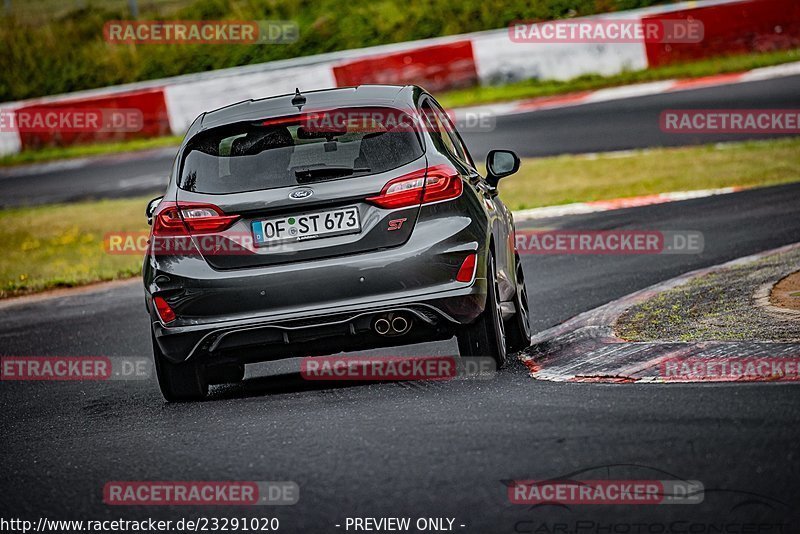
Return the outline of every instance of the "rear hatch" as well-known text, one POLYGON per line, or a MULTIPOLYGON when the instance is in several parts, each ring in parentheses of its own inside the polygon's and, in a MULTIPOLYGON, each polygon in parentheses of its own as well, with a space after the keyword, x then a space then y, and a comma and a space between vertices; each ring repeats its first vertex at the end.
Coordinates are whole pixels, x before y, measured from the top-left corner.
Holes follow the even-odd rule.
MULTIPOLYGON (((339 108, 226 125, 201 132, 189 141, 182 155, 178 190, 174 208, 206 261, 215 269, 232 269, 263 266, 365 252, 400 245, 407 241, 415 225, 426 184, 431 184, 422 143, 412 117, 401 110, 389 108, 339 108)), ((447 185, 438 180, 431 190, 447 185)))

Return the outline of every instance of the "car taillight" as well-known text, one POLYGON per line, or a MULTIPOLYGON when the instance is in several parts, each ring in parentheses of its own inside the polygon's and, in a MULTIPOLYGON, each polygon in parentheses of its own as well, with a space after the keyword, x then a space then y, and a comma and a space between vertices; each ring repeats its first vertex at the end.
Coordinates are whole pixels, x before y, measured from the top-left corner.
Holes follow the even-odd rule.
POLYGON ((393 209, 444 200, 454 199, 461 195, 463 188, 463 184, 457 171, 449 165, 442 164, 415 171, 389 181, 384 187, 379 195, 367 198, 366 200, 382 208, 393 209))
POLYGON ((213 233, 222 231, 226 229, 239 219, 239 215, 225 215, 220 208, 210 204, 186 203, 162 202, 154 216, 153 231, 153 236, 174 236, 179 235, 213 233))
POLYGON ((464 259, 455 279, 460 282, 471 282, 474 277, 476 269, 476 260, 477 256, 475 253, 471 253, 464 259))
POLYGON ((175 313, 163 297, 158 296, 153 299, 158 315, 164 323, 168 323, 174 321, 176 317, 175 313))

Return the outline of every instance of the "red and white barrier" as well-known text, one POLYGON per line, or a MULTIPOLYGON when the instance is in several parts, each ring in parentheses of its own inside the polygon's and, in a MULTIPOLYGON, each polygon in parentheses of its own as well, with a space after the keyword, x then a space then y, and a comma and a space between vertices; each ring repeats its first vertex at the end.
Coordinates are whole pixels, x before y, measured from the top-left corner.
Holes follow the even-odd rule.
MULTIPOLYGON (((141 109, 145 118, 143 131, 123 136, 150 136, 184 132, 200 113, 245 100, 290 93, 297 87, 305 91, 370 83, 419 84, 435 92, 478 84, 487 85, 527 79, 547 79, 564 80, 587 74, 611 75, 627 70, 638 70, 679 60, 704 58, 728 53, 800 47, 800 3, 796 0, 709 0, 700 5, 695 1, 572 20, 595 21, 612 18, 637 21, 698 19, 704 23, 705 39, 699 43, 606 42, 602 43, 523 43, 511 41, 507 28, 469 34, 346 51, 177 77, 27 101, 0 104, 0 112, 56 106, 111 108, 136 107, 141 109)), ((70 136, 60 133, 26 135, 0 130, 0 154, 12 153, 45 143, 86 142, 87 136, 70 136)), ((102 140, 110 138, 99 134, 90 140, 102 140)), ((578 98, 580 94, 553 99, 578 98)))
POLYGON ((234 74, 195 81, 166 85, 164 91, 169 113, 169 121, 173 132, 180 133, 186 131, 191 124, 201 113, 245 100, 263 98, 267 95, 277 95, 291 93, 298 87, 307 90, 321 89, 336 86, 335 78, 329 64, 305 66, 262 72, 255 72, 238 75, 234 74))
POLYGON ((688 79, 672 79, 603 89, 527 99, 457 109, 454 113, 455 119, 464 120, 471 116, 500 116, 604 102, 695 89, 800 75, 800 61, 774 66, 760 68, 745 72, 719 75, 688 79))
MULTIPOLYGON (((0 131, 0 155, 13 154, 21 152, 21 141, 18 129, 14 128, 2 128, 0 131)), ((15 113, 20 106, 20 103, 8 103, 0 106, 0 111, 4 113, 15 113)))
POLYGON ((712 5, 700 5, 658 14, 644 16, 642 20, 693 20, 702 22, 705 30, 703 40, 697 43, 645 43, 648 66, 655 67, 677 62, 694 60, 724 55, 758 51, 762 52, 800 47, 800 3, 796 0, 741 0, 736 2, 712 5))
MULTIPOLYGON (((484 85, 492 85, 530 79, 568 80, 586 74, 597 74, 608 76, 627 70, 639 70, 647 68, 647 58, 643 43, 525 43, 515 42, 510 39, 508 29, 501 32, 488 32, 472 37, 473 45, 480 83, 484 85)), ((637 10, 615 15, 617 19, 627 19, 638 22, 641 18, 641 11, 637 10)), ((599 19, 604 17, 598 16, 589 19, 599 19)))
POLYGON ((172 133, 163 90, 158 88, 122 92, 81 99, 66 99, 53 102, 36 103, 19 107, 14 112, 18 114, 27 113, 33 115, 38 114, 42 115, 51 110, 65 109, 136 110, 141 112, 141 121, 134 130, 124 127, 117 128, 85 129, 80 132, 55 129, 43 131, 24 131, 19 134, 21 149, 26 149, 56 144, 60 146, 81 143, 103 141, 118 141, 137 137, 142 138, 163 136, 172 133))
POLYGON ((477 85, 478 81, 472 43, 470 39, 422 47, 411 50, 398 52, 344 62, 333 66, 337 86, 342 87, 366 84, 378 84, 395 85, 411 84, 424 85, 431 91, 436 91, 477 85))

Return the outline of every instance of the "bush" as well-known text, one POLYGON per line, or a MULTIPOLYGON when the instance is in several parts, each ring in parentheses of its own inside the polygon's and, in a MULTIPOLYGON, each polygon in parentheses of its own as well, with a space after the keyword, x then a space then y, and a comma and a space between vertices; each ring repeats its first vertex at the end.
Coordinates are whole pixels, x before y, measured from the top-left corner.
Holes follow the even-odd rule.
POLYGON ((640 7, 660 3, 665 0, 509 0, 503 3, 480 0, 421 0, 413 2, 406 0, 215 0, 140 1, 140 19, 204 19, 265 20, 292 19, 300 25, 300 39, 295 43, 284 45, 118 45, 103 41, 103 24, 108 20, 129 18, 125 1, 84 0, 82 8, 64 9, 64 3, 54 0, 29 0, 27 4, 14 2, 11 14, 0 19, 0 43, 4 52, 0 57, 0 102, 80 90, 334 51, 504 27, 512 20, 553 19, 640 7))

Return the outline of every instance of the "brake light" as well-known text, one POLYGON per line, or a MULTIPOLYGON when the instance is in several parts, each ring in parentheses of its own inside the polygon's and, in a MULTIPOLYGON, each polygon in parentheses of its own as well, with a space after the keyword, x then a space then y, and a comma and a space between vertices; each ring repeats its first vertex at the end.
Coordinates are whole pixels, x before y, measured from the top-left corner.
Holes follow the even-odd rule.
POLYGON ((168 323, 173 321, 177 318, 175 313, 163 297, 158 296, 153 299, 158 315, 164 323, 168 323))
POLYGON ((267 119, 261 122, 261 126, 282 126, 295 124, 308 121, 318 120, 321 116, 319 113, 303 113, 303 114, 267 119))
POLYGON ((222 231, 230 227, 240 217, 236 215, 225 215, 219 207, 210 204, 188 203, 162 202, 159 206, 158 210, 154 217, 153 226, 153 236, 172 236, 179 235, 213 233, 222 231))
POLYGON ((457 198, 462 193, 463 184, 457 171, 449 165, 442 164, 415 171, 389 181, 384 187, 379 195, 367 198, 366 200, 382 208, 393 209, 457 198))
POLYGON ((424 192, 422 202, 427 203, 457 198, 461 195, 463 188, 463 183, 457 171, 448 165, 439 165, 429 168, 424 192))
POLYGON ((380 207, 390 209, 417 205, 421 203, 425 182, 425 169, 421 169, 394 179, 386 183, 379 195, 367 198, 366 200, 380 207))
POLYGON ((474 277, 476 269, 476 260, 477 256, 475 253, 471 253, 464 259, 455 279, 460 282, 471 282, 474 277))

